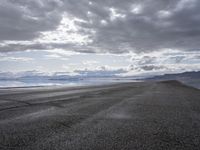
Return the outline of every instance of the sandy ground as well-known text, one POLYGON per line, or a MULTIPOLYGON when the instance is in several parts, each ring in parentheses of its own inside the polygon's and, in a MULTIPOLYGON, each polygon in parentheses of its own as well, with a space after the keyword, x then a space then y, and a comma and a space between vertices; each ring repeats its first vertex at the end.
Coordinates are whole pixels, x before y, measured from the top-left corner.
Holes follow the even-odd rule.
POLYGON ((38 150, 77 150, 131 150, 200 150, 200 90, 186 86, 176 81, 167 81, 165 82, 144 82, 117 84, 102 86, 85 87, 67 88, 63 87, 47 88, 14 88, 0 89, 0 150, 9 149, 38 150))

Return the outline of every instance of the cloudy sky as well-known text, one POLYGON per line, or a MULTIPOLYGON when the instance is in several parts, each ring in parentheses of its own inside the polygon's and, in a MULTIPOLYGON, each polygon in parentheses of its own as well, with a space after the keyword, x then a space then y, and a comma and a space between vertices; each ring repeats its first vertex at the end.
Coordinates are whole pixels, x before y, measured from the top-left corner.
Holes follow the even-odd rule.
POLYGON ((155 74, 200 70, 200 0, 0 0, 0 72, 17 72, 35 70, 41 72, 68 72, 72 74, 77 72, 77 70, 105 71, 115 71, 124 75, 155 74))

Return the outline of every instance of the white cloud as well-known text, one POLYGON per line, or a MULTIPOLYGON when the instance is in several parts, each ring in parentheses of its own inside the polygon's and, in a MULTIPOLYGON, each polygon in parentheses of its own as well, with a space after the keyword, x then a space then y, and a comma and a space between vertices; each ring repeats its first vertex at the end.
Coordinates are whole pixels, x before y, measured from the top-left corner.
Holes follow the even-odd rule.
POLYGON ((200 52, 196 51, 184 51, 167 49, 162 51, 157 52, 157 51, 149 53, 142 53, 138 54, 134 53, 130 53, 131 57, 130 58, 130 64, 127 68, 128 72, 123 75, 135 75, 151 73, 151 74, 156 73, 156 74, 169 73, 174 73, 186 71, 199 71, 200 69, 200 52))
POLYGON ((101 20, 101 24, 105 26, 109 23, 105 20, 101 20))
POLYGON ((142 13, 142 8, 143 10, 142 5, 138 4, 133 4, 131 7, 131 12, 135 14, 139 14, 142 13))
POLYGON ((67 56, 60 55, 55 53, 56 54, 53 53, 51 54, 49 54, 45 55, 45 58, 48 59, 52 59, 59 60, 57 59, 62 60, 68 60, 67 56))
POLYGON ((100 63, 94 60, 87 60, 82 62, 84 66, 85 65, 92 65, 100 63))
POLYGON ((172 12, 165 10, 160 10, 158 13, 158 17, 163 18, 167 18, 171 16, 172 14, 172 12))
POLYGON ((14 57, 10 56, 12 57, 8 56, 4 56, 2 57, 1 57, 0 61, 6 61, 4 62, 13 61, 20 62, 21 61, 25 62, 29 61, 33 61, 35 59, 28 57, 14 57))
POLYGON ((48 31, 42 32, 40 38, 36 39, 37 42, 44 43, 60 43, 58 44, 65 43, 63 44, 70 43, 77 43, 81 45, 84 44, 86 44, 91 41, 89 40, 87 35, 80 34, 79 30, 79 26, 75 25, 78 23, 86 23, 84 20, 76 18, 69 17, 65 12, 62 17, 62 19, 59 25, 56 30, 52 31, 48 31))
POLYGON ((129 75, 150 74, 169 73, 187 71, 195 71, 200 70, 200 51, 182 51, 178 50, 166 49, 159 51, 136 53, 133 52, 121 54, 107 54, 103 53, 99 54, 93 53, 81 53, 72 51, 68 51, 60 49, 55 50, 37 51, 24 52, 20 52, 0 53, 1 61, 4 65, 0 65, 0 70, 4 71, 11 71, 15 70, 20 71, 20 70, 25 71, 29 70, 31 67, 31 70, 37 70, 47 72, 55 72, 64 71, 73 73, 77 70, 82 71, 92 71, 93 73, 96 71, 106 71, 123 70, 122 75, 129 75), (26 63, 30 61, 32 63, 26 63))
POLYGON ((53 50, 46 50, 46 52, 47 52, 54 55, 65 56, 71 56, 81 54, 78 52, 70 51, 69 49, 69 51, 61 49, 55 49, 53 50))
POLYGON ((113 7, 109 8, 110 12, 110 20, 113 21, 116 19, 125 18, 126 16, 126 15, 119 12, 118 11, 116 8, 111 8, 113 7))

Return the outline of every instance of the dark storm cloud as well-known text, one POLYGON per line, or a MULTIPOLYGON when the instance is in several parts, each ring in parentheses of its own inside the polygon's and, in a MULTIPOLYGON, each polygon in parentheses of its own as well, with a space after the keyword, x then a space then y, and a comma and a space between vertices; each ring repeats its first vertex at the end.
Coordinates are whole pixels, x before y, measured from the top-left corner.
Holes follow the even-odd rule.
POLYGON ((161 65, 149 64, 151 65, 130 65, 128 69, 130 71, 135 71, 139 72, 148 71, 156 71, 167 70, 168 69, 167 66, 161 65))
POLYGON ((141 66, 143 67, 139 68, 145 71, 149 71, 156 70, 166 69, 166 67, 165 66, 151 65, 144 65, 146 66, 141 66))
MULTIPOLYGON (((96 34, 94 37, 94 44, 101 45, 108 49, 112 52, 124 50, 147 51, 162 49, 166 48, 189 49, 194 49, 199 48, 200 32, 200 1, 190 0, 183 0, 173 1, 168 0, 166 1, 144 0, 139 2, 123 1, 119 2, 115 1, 111 4, 105 5, 116 9, 116 13, 127 16, 124 18, 117 17, 115 20, 111 21, 107 18, 104 19, 108 21, 108 24, 102 27, 96 27, 96 34)), ((101 4, 104 5, 106 2, 101 4)))
POLYGON ((43 31, 54 30, 59 23, 61 18, 59 8, 61 4, 61 2, 54 0, 40 1, 42 0, 1 0, 0 3, 0 40, 31 40, 36 37, 38 37, 41 31, 43 31))
MULTIPOLYGON (((77 32, 84 35, 88 35, 92 42, 86 45, 70 44, 69 43, 63 44, 42 43, 25 46, 21 45, 6 45, 10 48, 8 49, 21 50, 31 49, 32 46, 36 49, 51 49, 58 48, 69 49, 82 52, 102 52, 121 53, 129 51, 142 52, 165 49, 171 49, 190 50, 199 49, 200 43, 200 0, 133 0, 95 0, 91 1, 85 0, 47 0, 30 0, 24 1, 4 0, 0 2, 0 40, 32 40, 40 35, 40 32, 54 30, 59 25, 62 15, 65 12, 69 17, 85 20, 75 22, 79 29, 77 32)), ((6 46, 1 46, 0 50, 8 50, 6 46)))

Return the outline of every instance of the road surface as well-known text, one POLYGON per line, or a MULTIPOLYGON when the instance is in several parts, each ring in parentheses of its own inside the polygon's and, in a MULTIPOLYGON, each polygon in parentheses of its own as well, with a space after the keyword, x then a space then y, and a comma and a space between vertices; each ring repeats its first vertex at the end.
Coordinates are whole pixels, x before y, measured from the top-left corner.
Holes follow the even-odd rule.
POLYGON ((176 81, 166 81, 164 82, 149 82, 127 83, 116 84, 101 86, 82 87, 70 88, 63 87, 33 88, 14 88, 0 89, 0 149, 3 150, 64 150, 200 150, 200 90, 186 86, 176 81))

